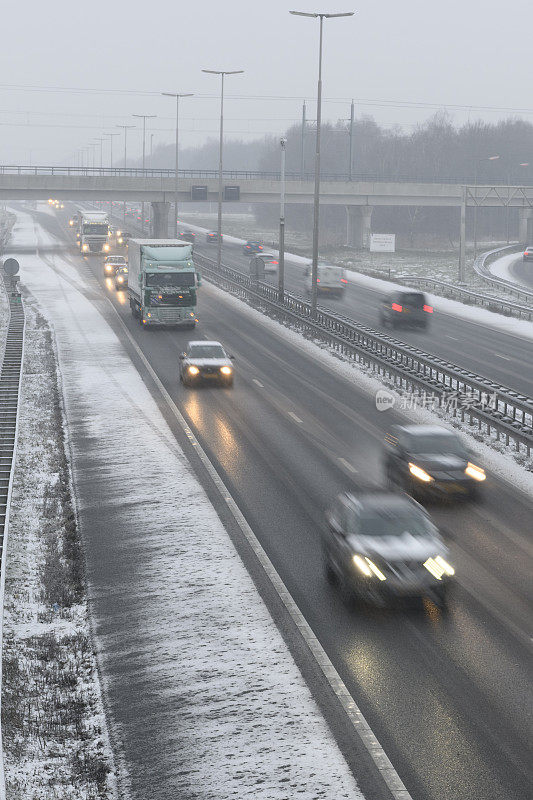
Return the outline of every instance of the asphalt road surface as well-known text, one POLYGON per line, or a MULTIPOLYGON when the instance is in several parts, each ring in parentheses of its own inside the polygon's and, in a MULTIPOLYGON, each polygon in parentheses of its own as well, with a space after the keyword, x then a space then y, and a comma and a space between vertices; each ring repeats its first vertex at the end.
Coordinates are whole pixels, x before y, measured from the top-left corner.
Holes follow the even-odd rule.
MULTIPOLYGON (((533 503, 495 475, 489 475, 482 503, 431 508, 434 518, 454 536, 450 546, 459 577, 448 617, 444 617, 429 603, 421 610, 384 611, 366 607, 348 609, 325 581, 320 546, 324 509, 340 490, 382 481, 381 456, 384 431, 399 419, 394 412, 377 413, 373 400, 301 348, 257 324, 249 315, 236 313, 223 294, 204 283, 199 296, 200 325, 194 334, 172 330, 144 331, 132 317, 123 293, 115 291, 102 276, 102 257, 81 258, 72 246, 72 261, 82 273, 90 277, 110 300, 108 315, 112 323, 116 309, 199 439, 352 694, 415 800, 523 800, 533 796, 532 719, 533 713, 532 668, 533 630, 531 626, 533 546, 530 538, 533 503), (177 378, 177 358, 188 338, 220 339, 235 356, 235 389, 183 389, 177 378)), ((405 339, 532 395, 533 391, 533 343, 436 314, 431 333, 402 333, 405 339), (495 356, 498 350, 507 358, 501 365, 495 356)), ((334 306, 368 324, 377 325, 377 294, 351 286, 345 299, 334 306)), ((105 605, 105 585, 99 585, 97 617, 113 624, 114 607, 105 605)), ((107 577, 94 551, 89 548, 91 581, 105 583, 107 577)), ((124 716, 127 687, 110 700, 114 713, 124 716)), ((299 269, 290 267, 286 288, 301 287, 299 269)), ((225 262, 240 266, 238 247, 226 248, 225 262)), ((39 222, 58 234, 58 223, 50 216, 38 215, 39 222)), ((126 739, 130 731, 127 721, 120 727, 126 739)), ((131 741, 127 752, 137 752, 131 741)))

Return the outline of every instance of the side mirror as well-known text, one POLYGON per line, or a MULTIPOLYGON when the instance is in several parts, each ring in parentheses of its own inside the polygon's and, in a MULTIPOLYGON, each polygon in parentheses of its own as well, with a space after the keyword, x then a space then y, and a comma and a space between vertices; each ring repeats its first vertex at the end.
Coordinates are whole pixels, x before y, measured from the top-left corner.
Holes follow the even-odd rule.
POLYGON ((186 357, 186 353, 182 353, 179 355, 179 359, 181 360, 184 360, 186 357))
POLYGON ((235 356, 232 354, 230 354, 229 357, 232 361, 233 360, 235 359, 235 356))

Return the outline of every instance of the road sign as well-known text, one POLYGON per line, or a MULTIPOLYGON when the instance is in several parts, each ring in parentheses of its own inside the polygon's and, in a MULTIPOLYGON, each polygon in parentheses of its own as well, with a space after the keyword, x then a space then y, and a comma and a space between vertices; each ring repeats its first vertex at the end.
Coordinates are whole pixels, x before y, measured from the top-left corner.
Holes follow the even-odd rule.
POLYGON ((224 186, 224 201, 231 202, 236 202, 240 201, 240 186, 224 186))
POLYGON ((370 235, 370 252, 395 252, 395 234, 373 234, 370 235))
POLYGON ((191 200, 197 202, 203 202, 207 201, 208 197, 208 186, 194 185, 191 188, 191 200))
POLYGON ((3 268, 6 274, 13 276, 17 274, 19 270, 19 263, 16 259, 12 258, 7 258, 3 263, 3 268))

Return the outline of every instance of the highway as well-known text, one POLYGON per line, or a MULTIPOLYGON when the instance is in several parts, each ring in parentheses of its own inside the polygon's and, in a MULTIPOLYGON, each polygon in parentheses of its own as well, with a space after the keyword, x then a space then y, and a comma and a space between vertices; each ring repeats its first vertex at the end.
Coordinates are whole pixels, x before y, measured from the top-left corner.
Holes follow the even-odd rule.
MULTIPOLYGON (((110 301, 106 316, 128 346, 115 321, 118 314, 189 423, 400 774, 414 800, 522 800, 533 795, 532 722, 532 630, 531 626, 533 547, 530 534, 533 503, 495 475, 489 475, 484 503, 431 508, 436 521, 452 534, 451 547, 459 582, 446 619, 430 603, 421 611, 385 611, 362 607, 347 609, 324 579, 320 548, 324 509, 339 490, 381 482, 381 448, 385 430, 400 419, 394 412, 378 413, 372 399, 303 348, 258 323, 247 313, 238 314, 222 293, 205 283, 200 292, 198 338, 220 339, 235 356, 236 378, 234 390, 184 389, 177 380, 177 358, 191 332, 142 330, 132 318, 123 293, 114 291, 102 276, 102 257, 81 258, 72 246, 72 263, 93 281, 110 301)), ((436 314, 431 333, 399 333, 409 342, 533 395, 533 343, 436 314)), ((345 299, 330 305, 369 325, 377 326, 377 293, 351 286, 345 299)), ((105 602, 106 571, 98 564, 97 553, 89 547, 89 573, 99 585, 96 619, 113 628, 113 607, 105 602)), ((65 236, 64 222, 36 212, 37 221, 57 236, 65 236)), ((301 289, 300 268, 288 267, 287 289, 301 289)), ((236 247, 226 246, 225 261, 239 267, 245 260, 236 247)), ((118 705, 127 699, 127 686, 119 697, 109 698, 114 712, 123 715, 118 705)), ((121 726, 123 737, 131 733, 126 720, 121 726)), ((198 242, 198 249, 213 254, 213 249, 198 242)))

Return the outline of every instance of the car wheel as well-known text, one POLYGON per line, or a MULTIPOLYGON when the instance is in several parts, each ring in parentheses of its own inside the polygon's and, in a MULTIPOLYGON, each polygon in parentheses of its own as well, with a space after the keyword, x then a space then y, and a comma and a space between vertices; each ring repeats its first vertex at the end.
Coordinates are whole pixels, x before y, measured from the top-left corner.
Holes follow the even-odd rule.
POLYGON ((443 587, 436 592, 435 593, 435 603, 443 615, 446 615, 449 611, 449 595, 447 587, 443 587))
POLYGON ((329 558, 326 554, 325 556, 324 567, 324 572, 327 583, 331 585, 335 585, 338 579, 337 575, 329 558))
POLYGON ((347 608, 351 609, 355 604, 355 594, 344 573, 338 580, 339 591, 341 599, 343 603, 347 608))

